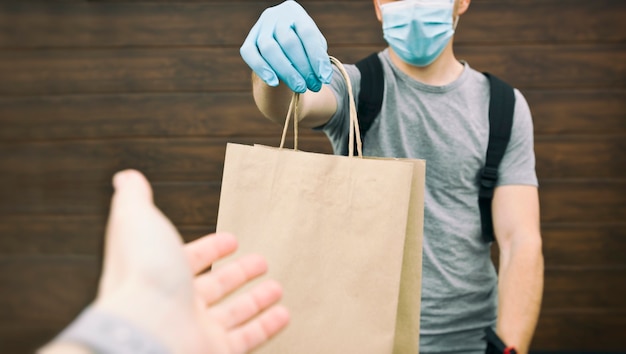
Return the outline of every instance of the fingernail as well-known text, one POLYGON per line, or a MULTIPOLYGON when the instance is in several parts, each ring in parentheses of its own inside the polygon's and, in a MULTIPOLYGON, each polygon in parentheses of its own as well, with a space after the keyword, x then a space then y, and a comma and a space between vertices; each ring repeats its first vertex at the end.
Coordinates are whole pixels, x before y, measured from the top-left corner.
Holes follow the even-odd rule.
POLYGON ((313 74, 311 73, 307 78, 307 85, 309 89, 315 92, 318 92, 321 88, 322 84, 318 78, 313 74))
POLYGON ((292 86, 292 90, 298 93, 302 93, 306 92, 307 89, 306 82, 305 82, 299 77, 295 78, 293 78, 291 82, 293 83, 292 86))
POLYGON ((264 71, 261 77, 265 83, 271 86, 277 86, 279 82, 278 83, 278 79, 274 73, 269 71, 264 71))

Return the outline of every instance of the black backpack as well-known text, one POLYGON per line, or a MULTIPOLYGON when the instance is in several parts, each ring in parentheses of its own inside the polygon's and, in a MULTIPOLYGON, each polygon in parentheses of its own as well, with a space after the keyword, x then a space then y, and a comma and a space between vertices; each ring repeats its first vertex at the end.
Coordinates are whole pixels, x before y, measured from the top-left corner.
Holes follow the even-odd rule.
MULTIPOLYGON (((498 175, 498 168, 510 140, 515 102, 514 92, 512 87, 496 77, 488 73, 483 73, 488 79, 490 83, 490 93, 489 116, 490 129, 488 146, 486 154, 486 161, 480 176, 480 186, 478 200, 481 217, 482 233, 485 242, 494 242, 494 234, 491 210, 491 204, 498 175)), ((382 66, 377 52, 355 63, 361 74, 359 101, 357 111, 359 124, 362 140, 378 115, 381 109, 384 92, 384 78, 382 66)))

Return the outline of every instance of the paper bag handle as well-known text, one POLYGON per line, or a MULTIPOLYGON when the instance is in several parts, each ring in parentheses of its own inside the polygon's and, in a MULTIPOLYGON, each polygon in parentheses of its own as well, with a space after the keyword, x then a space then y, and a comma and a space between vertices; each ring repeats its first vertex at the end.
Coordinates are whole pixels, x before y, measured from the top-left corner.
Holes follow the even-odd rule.
MULTIPOLYGON (((350 122, 349 137, 348 156, 353 158, 354 154, 355 137, 356 139, 357 155, 359 158, 363 158, 362 148, 362 144, 357 116, 357 111, 353 94, 351 81, 342 63, 334 57, 330 56, 330 60, 339 70, 346 84, 349 101, 349 110, 350 122)), ((290 103, 284 126, 280 146, 281 150, 284 146, 288 128, 292 114, 294 118, 294 150, 298 150, 298 123, 299 119, 298 114, 298 106, 300 95, 299 93, 294 92, 290 103)))

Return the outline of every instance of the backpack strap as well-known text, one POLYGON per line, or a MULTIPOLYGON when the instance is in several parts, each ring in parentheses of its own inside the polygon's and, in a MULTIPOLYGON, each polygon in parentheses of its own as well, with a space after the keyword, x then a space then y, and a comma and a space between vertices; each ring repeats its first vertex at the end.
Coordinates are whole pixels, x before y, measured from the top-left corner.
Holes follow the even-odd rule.
POLYGON ((483 74, 488 78, 490 85, 489 122, 490 130, 485 165, 480 175, 479 204, 483 238, 486 242, 490 242, 494 241, 494 233, 491 206, 494 192, 498 176, 498 169, 507 148, 508 143, 510 139, 515 105, 515 98, 514 91, 512 87, 496 77, 488 73, 483 74))
POLYGON ((361 60, 355 64, 361 74, 359 101, 357 112, 358 119, 361 137, 362 140, 380 112, 382 105, 384 93, 384 77, 382 65, 377 52, 361 60))
MULTIPOLYGON (((485 165, 481 172, 480 178, 479 203, 483 238, 487 242, 494 242, 494 235, 491 205, 498 176, 498 169, 504 155, 510 139, 515 105, 515 95, 512 87, 492 74, 484 73, 490 84, 489 122, 490 130, 485 165)), ((381 62, 376 52, 356 63, 361 75, 359 102, 357 112, 362 140, 381 110, 384 93, 384 76, 381 62)))

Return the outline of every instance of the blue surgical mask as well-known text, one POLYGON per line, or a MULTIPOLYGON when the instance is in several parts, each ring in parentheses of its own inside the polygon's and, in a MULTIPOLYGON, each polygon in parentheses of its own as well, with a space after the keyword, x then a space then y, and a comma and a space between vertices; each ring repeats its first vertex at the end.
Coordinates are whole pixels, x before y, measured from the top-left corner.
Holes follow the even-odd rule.
POLYGON ((380 5, 382 16, 384 38, 396 54, 406 63, 417 66, 428 66, 442 53, 455 31, 456 23, 453 19, 454 0, 403 0, 380 5))

